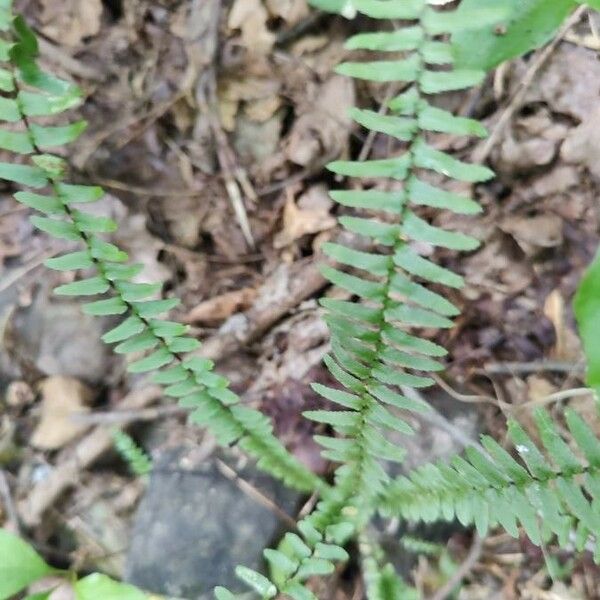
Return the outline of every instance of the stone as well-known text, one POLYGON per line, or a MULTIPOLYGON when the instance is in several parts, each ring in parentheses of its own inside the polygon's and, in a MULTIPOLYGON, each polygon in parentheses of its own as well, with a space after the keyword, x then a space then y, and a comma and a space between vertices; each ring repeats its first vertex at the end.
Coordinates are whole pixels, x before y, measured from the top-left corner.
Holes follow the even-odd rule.
POLYGON ((234 591, 248 590, 235 577, 235 567, 240 564, 264 572, 263 549, 276 541, 285 530, 285 525, 273 511, 240 489, 236 483, 225 476, 219 467, 219 459, 231 466, 244 481, 248 482, 288 514, 293 516, 300 499, 299 495, 258 470, 251 464, 239 465, 232 454, 219 451, 213 456, 203 460, 195 459, 190 451, 181 446, 163 451, 154 458, 154 465, 147 490, 137 511, 125 571, 126 580, 151 592, 193 600, 207 600, 212 597, 212 590, 217 585, 224 585, 234 591))

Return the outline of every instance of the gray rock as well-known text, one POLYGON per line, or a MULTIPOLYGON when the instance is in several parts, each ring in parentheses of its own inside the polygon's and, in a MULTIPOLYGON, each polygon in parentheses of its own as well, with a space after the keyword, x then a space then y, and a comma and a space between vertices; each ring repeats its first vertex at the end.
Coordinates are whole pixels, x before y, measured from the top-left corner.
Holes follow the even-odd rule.
POLYGON ((42 288, 38 292, 31 306, 16 310, 12 327, 16 337, 14 341, 19 355, 32 361, 41 372, 47 375, 67 375, 92 384, 106 383, 110 369, 110 349, 101 340, 101 336, 108 327, 108 320, 85 315, 81 309, 81 302, 50 300, 48 290, 42 288))
POLYGON ((213 598, 212 591, 216 585, 224 585, 235 591, 244 591, 244 586, 235 578, 234 569, 239 563, 264 572, 262 550, 277 539, 283 531, 283 524, 272 511, 244 492, 232 481, 223 475, 216 462, 217 457, 233 466, 238 474, 287 513, 293 516, 300 497, 250 465, 242 468, 234 464, 231 454, 218 453, 216 457, 195 461, 183 447, 167 450, 155 458, 149 485, 135 518, 132 538, 127 560, 125 577, 128 581, 152 592, 194 600, 213 598))

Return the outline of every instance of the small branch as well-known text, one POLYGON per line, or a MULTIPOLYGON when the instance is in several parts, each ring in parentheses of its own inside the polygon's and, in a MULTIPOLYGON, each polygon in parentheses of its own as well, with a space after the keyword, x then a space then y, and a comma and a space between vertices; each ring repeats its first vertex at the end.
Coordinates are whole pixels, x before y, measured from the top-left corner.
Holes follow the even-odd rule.
POLYGON ((454 590, 470 572, 479 560, 483 549, 483 539, 479 535, 475 534, 472 546, 467 557, 457 570, 445 584, 427 600, 447 600, 454 590))

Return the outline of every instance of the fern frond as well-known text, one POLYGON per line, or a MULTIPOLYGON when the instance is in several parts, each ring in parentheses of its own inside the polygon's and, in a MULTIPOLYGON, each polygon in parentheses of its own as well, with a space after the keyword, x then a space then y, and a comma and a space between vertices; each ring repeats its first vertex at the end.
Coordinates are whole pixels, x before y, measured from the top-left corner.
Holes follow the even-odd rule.
POLYGON ((522 526, 532 542, 540 546, 556 536, 562 547, 574 542, 580 552, 590 540, 596 544, 595 559, 600 560, 600 453, 600 441, 584 420, 575 411, 567 410, 565 416, 573 447, 561 436, 547 412, 539 410, 534 415, 542 445, 541 449, 516 421, 509 421, 509 435, 520 460, 514 458, 488 435, 481 438, 485 453, 473 448, 467 448, 465 457, 455 457, 450 464, 428 464, 391 483, 383 497, 381 508, 383 514, 399 516, 411 521, 458 520, 465 525, 474 523, 482 536, 489 528, 499 524, 513 536, 518 536, 518 527, 522 526))
POLYGON ((152 463, 150 458, 140 446, 138 446, 131 436, 120 430, 114 430, 112 434, 114 446, 117 451, 123 459, 128 465, 132 473, 139 477, 147 476, 152 470, 152 463))
POLYGON ((385 554, 379 545, 363 533, 359 539, 359 546, 363 576, 365 583, 367 600, 419 600, 420 596, 418 590, 408 585, 396 571, 392 564, 385 562, 385 554))
POLYGON ((326 278, 358 298, 358 302, 322 299, 332 338, 332 354, 326 358, 327 367, 344 390, 318 385, 315 390, 342 410, 306 412, 306 417, 334 428, 337 438, 317 436, 325 457, 352 469, 357 503, 369 504, 384 489, 388 478, 379 460, 403 461, 404 452, 387 441, 384 430, 392 430, 408 435, 414 432, 405 417, 407 412, 429 410, 428 404, 404 396, 398 387, 425 387, 434 383, 427 373, 444 368, 438 360, 446 354, 446 350, 413 332, 427 328, 448 328, 459 311, 444 295, 427 288, 429 283, 455 288, 463 286, 463 278, 421 256, 417 249, 425 245, 464 251, 476 249, 480 243, 470 236, 438 228, 417 215, 419 207, 435 207, 466 215, 476 213, 481 209, 473 199, 440 189, 428 183, 428 172, 471 183, 487 181, 494 174, 486 167, 466 163, 436 149, 428 139, 432 133, 485 136, 485 128, 475 120, 456 116, 430 104, 429 95, 470 87, 482 81, 484 72, 452 68, 451 46, 438 36, 471 26, 480 19, 497 19, 497 11, 483 11, 469 23, 452 11, 439 11, 424 0, 351 0, 352 9, 376 19, 404 19, 414 23, 396 31, 360 34, 349 39, 347 48, 388 53, 403 53, 400 57, 372 62, 348 62, 339 66, 337 72, 363 80, 404 82, 407 89, 389 103, 392 114, 386 116, 370 110, 354 110, 351 115, 358 124, 397 139, 404 149, 394 158, 359 161, 337 161, 328 166, 337 175, 374 180, 386 178, 401 182, 400 189, 333 190, 332 198, 345 207, 380 211, 381 219, 341 216, 340 223, 346 230, 369 238, 376 248, 366 253, 335 243, 324 244, 324 252, 341 265, 341 269, 327 267, 322 270, 326 278))
POLYGON ((123 321, 103 337, 105 342, 116 345, 115 352, 135 356, 129 365, 129 371, 136 373, 158 371, 153 380, 165 386, 166 395, 179 399, 181 405, 191 409, 191 422, 210 428, 220 444, 228 445, 236 443, 250 455, 258 459, 258 466, 292 486, 305 491, 325 490, 325 483, 294 458, 274 436, 270 421, 258 411, 242 406, 239 398, 230 388, 227 380, 213 371, 213 362, 189 354, 200 348, 199 342, 187 335, 187 329, 181 324, 164 320, 162 316, 180 303, 177 299, 157 299, 161 286, 134 282, 143 266, 128 263, 128 255, 104 239, 105 234, 112 232, 118 227, 112 220, 85 212, 82 207, 103 197, 102 188, 69 184, 64 181, 67 166, 63 158, 46 152, 73 140, 85 129, 82 122, 53 127, 39 125, 36 120, 58 115, 81 103, 81 94, 76 86, 42 71, 36 63, 38 48, 35 36, 21 17, 12 15, 10 2, 4 0, 0 15, 0 60, 4 63, 0 72, 0 122, 0 148, 21 155, 23 163, 0 163, 0 178, 34 190, 21 191, 14 195, 17 201, 43 214, 31 218, 32 223, 40 230, 54 237, 76 243, 82 248, 46 261, 47 267, 60 271, 85 271, 84 277, 54 290, 58 295, 84 297, 83 311, 91 315, 123 315, 123 321))

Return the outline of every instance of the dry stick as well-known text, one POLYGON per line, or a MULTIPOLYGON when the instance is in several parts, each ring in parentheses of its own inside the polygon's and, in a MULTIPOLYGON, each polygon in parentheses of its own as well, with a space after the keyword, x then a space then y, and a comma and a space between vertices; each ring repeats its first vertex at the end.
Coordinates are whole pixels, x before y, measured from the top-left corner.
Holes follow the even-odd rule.
MULTIPOLYGON (((19 513, 23 521, 29 528, 39 524, 45 512, 65 491, 74 486, 78 482, 81 470, 90 466, 101 456, 113 446, 112 436, 106 427, 99 426, 86 436, 73 448, 69 447, 58 459, 57 465, 45 479, 35 485, 27 497, 18 503, 19 513)), ((121 402, 122 409, 135 410, 146 406, 162 397, 163 389, 157 386, 149 386, 131 391, 121 402)))
POLYGON ((483 540, 479 535, 475 534, 471 548, 467 557, 465 560, 445 584, 435 593, 428 600, 445 600, 451 595, 454 590, 470 572, 480 558, 483 548, 483 540))
POLYGON ((11 529, 14 533, 19 534, 20 532, 18 514, 14 504, 7 478, 4 469, 0 469, 0 499, 2 499, 7 519, 11 529))
POLYGON ((240 490, 251 498, 264 506, 275 514, 281 520, 293 529, 296 529, 297 524, 295 520, 282 509, 274 502, 254 486, 243 478, 232 468, 220 459, 216 459, 216 465, 222 475, 234 483, 240 490))
POLYGON ((549 58, 567 33, 580 19, 586 10, 586 6, 582 4, 571 16, 560 29, 558 33, 553 39, 536 57, 523 78, 505 110, 496 124, 492 133, 480 150, 475 152, 473 157, 475 162, 484 163, 501 136, 505 128, 512 118, 517 109, 521 106, 526 94, 534 80, 537 73, 549 58))
POLYGON ((484 369, 476 371, 476 373, 496 375, 501 374, 517 375, 522 374, 537 373, 541 371, 560 372, 582 372, 586 369, 583 363, 579 364, 575 363, 560 361, 551 361, 541 360, 543 361, 521 362, 489 363, 484 365, 484 369))

